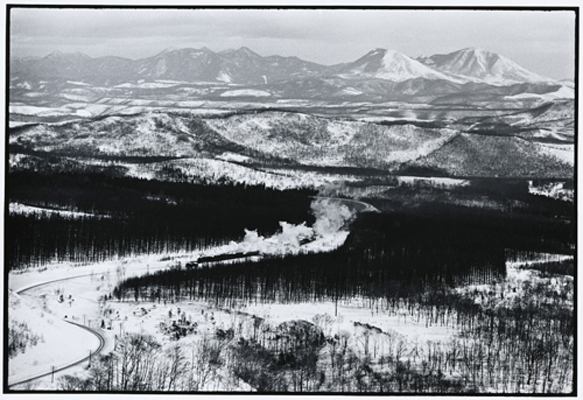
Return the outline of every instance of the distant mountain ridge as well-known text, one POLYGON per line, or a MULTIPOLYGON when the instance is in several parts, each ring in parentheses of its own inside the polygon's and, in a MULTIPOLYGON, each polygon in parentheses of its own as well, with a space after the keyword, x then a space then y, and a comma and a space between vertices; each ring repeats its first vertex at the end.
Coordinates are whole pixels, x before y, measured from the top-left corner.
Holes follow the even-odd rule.
POLYGON ((485 50, 468 48, 445 54, 440 54, 414 59, 397 51, 378 48, 352 62, 327 66, 303 60, 296 57, 284 57, 275 55, 263 57, 246 47, 215 52, 205 47, 200 49, 186 48, 165 50, 154 56, 135 60, 111 56, 92 58, 82 53, 63 53, 56 51, 42 58, 10 59, 11 75, 24 75, 30 78, 62 78, 96 81, 119 83, 129 80, 150 79, 172 79, 190 82, 207 81, 225 82, 239 84, 263 84, 296 78, 304 78, 316 76, 333 76, 349 78, 372 78, 401 82, 411 79, 445 80, 457 83, 474 82, 506 85, 520 83, 559 83, 530 71, 502 56, 485 50))
POLYGON ((136 60, 111 56, 92 58, 82 53, 67 54, 54 52, 43 58, 10 59, 10 89, 48 92, 62 90, 62 84, 72 83, 112 88, 127 87, 155 81, 158 88, 165 85, 210 85, 223 91, 208 93, 198 97, 208 99, 248 96, 269 97, 273 99, 305 99, 329 101, 399 101, 444 104, 464 104, 468 102, 533 100, 549 98, 574 99, 574 87, 572 83, 552 80, 529 71, 503 56, 480 49, 464 49, 451 53, 414 59, 397 51, 378 48, 351 62, 327 66, 303 60, 297 57, 262 56, 246 47, 215 52, 204 47, 200 49, 186 48, 165 50, 153 56, 136 60), (235 93, 222 93, 230 86, 238 86, 240 90, 235 93))
POLYGON ((111 85, 144 79, 163 79, 190 82, 217 82, 252 85, 287 79, 295 76, 308 77, 325 71, 328 67, 302 60, 296 57, 269 56, 264 58, 246 47, 235 50, 227 50, 216 53, 204 46, 200 49, 187 48, 179 49, 167 49, 154 56, 135 60, 111 56, 92 58, 82 53, 68 53, 54 52, 42 58, 10 59, 11 75, 29 80, 50 79, 64 79, 77 80, 92 84, 111 85))

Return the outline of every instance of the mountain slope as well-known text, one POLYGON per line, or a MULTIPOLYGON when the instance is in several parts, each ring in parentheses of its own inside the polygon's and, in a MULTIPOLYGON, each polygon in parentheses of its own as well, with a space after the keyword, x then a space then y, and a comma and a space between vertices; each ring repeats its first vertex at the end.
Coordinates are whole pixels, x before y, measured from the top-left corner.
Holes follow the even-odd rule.
POLYGON ((443 72, 465 77, 472 80, 483 82, 494 85, 509 85, 519 83, 556 83, 550 79, 531 72, 505 57, 482 49, 468 48, 445 54, 441 54, 418 58, 419 61, 430 67, 443 72))
POLYGON ((168 49, 152 57, 134 60, 117 57, 106 57, 92 58, 81 53, 67 54, 56 52, 39 59, 11 59, 11 76, 24 80, 63 79, 79 80, 88 83, 113 85, 131 81, 164 79, 188 82, 220 82, 252 85, 269 83, 297 76, 308 77, 327 69, 323 66, 302 60, 296 57, 283 57, 277 56, 263 57, 245 47, 235 50, 227 50, 216 53, 205 47, 201 49, 186 48, 182 49, 168 49))
POLYGON ((405 164, 409 167, 436 169, 443 170, 453 176, 512 177, 572 177, 574 172, 572 165, 548 154, 546 150, 538 144, 518 138, 469 134, 460 134, 445 145, 426 156, 405 164))
MULTIPOLYGON (((444 172, 456 176, 571 177, 574 169, 569 163, 572 146, 551 147, 517 137, 471 133, 459 133, 458 129, 417 126, 411 123, 387 124, 325 118, 306 114, 270 111, 269 112, 238 114, 225 117, 201 118, 186 114, 150 113, 127 116, 112 116, 77 122, 28 126, 9 130, 10 151, 25 152, 48 152, 75 157, 117 158, 130 157, 161 159, 168 158, 216 159, 227 153, 237 159, 269 165, 373 168, 393 173, 408 167, 415 167, 444 172)), ((544 118, 545 110, 539 110, 536 118, 544 118)))
POLYGON ((399 52, 393 50, 379 49, 375 49, 365 55, 357 60, 342 67, 338 72, 339 76, 352 78, 356 77, 363 78, 372 78, 383 79, 395 82, 402 82, 411 79, 422 78, 432 80, 438 80, 438 79, 460 83, 464 81, 458 78, 449 76, 441 72, 435 70, 399 52))
POLYGON ((574 133, 574 105, 572 101, 566 100, 544 103, 537 107, 527 110, 493 117, 483 118, 472 125, 468 132, 478 132, 488 134, 495 134, 499 135, 504 134, 511 136, 517 136, 528 140, 562 144, 574 144, 575 140, 574 133))
POLYGON ((422 129, 412 125, 400 126, 385 126, 363 122, 336 120, 295 113, 268 112, 259 114, 247 114, 218 119, 207 119, 205 124, 230 141, 263 153, 273 154, 280 158, 291 159, 303 165, 360 167, 390 169, 402 162, 416 158, 437 148, 454 135, 454 131, 447 129, 422 129))

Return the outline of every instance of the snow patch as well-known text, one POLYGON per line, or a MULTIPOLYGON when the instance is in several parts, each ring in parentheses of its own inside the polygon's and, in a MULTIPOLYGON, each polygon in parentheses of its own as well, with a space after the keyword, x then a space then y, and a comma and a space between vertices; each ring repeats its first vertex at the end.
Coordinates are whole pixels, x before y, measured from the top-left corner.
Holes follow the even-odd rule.
POLYGON ((266 91, 261 90, 249 89, 242 89, 238 90, 232 90, 226 91, 220 94, 221 97, 242 97, 246 96, 255 97, 267 97, 271 96, 271 93, 266 91))
POLYGON ((72 81, 68 80, 67 83, 70 84, 84 86, 92 86, 89 84, 84 82, 76 81, 72 81))
POLYGON ((218 75, 216 79, 216 80, 221 81, 227 83, 231 83, 232 81, 232 80, 231 76, 223 71, 221 71, 218 75))
POLYGON ((343 88, 341 92, 344 94, 353 95, 360 95, 364 93, 364 92, 361 91, 352 87, 343 88))
POLYGON ((575 95, 574 89, 563 85, 560 88, 553 92, 541 94, 532 93, 528 92, 518 94, 510 96, 503 97, 510 100, 527 99, 539 99, 543 101, 552 101, 558 99, 574 99, 575 95))
POLYGON ((25 98, 26 97, 35 98, 41 97, 46 95, 46 93, 42 92, 26 92, 28 93, 24 93, 25 98))
POLYGON ((552 156, 570 165, 574 166, 575 158, 575 144, 563 144, 541 143, 537 143, 541 152, 552 156))
POLYGON ((9 213, 11 214, 32 215, 30 214, 52 215, 58 215, 71 218, 94 217, 103 218, 108 218, 108 216, 74 211, 53 209, 26 205, 16 202, 9 202, 9 213))
POLYGON ((26 82, 18 83, 16 86, 16 88, 24 89, 28 90, 32 90, 32 85, 28 82, 24 81, 26 82))
POLYGON ((552 182, 539 186, 535 186, 532 180, 529 182, 529 186, 528 190, 530 194, 538 195, 552 198, 570 202, 574 202, 574 189, 568 189, 564 188, 565 184, 564 182, 552 182))
POLYGON ((78 109, 80 110, 76 110, 75 114, 78 116, 83 117, 91 117, 92 115, 92 113, 86 110, 82 110, 78 109))
POLYGON ((236 153, 226 152, 216 157, 218 158, 218 159, 229 162, 229 161, 238 162, 242 162, 242 163, 251 161, 252 159, 249 157, 238 154, 236 153))
POLYGON ((397 181, 401 184, 410 185, 414 185, 418 183, 425 183, 434 187, 452 188, 457 187, 462 187, 467 186, 471 183, 467 180, 454 178, 440 177, 427 177, 405 176, 397 176, 397 181))

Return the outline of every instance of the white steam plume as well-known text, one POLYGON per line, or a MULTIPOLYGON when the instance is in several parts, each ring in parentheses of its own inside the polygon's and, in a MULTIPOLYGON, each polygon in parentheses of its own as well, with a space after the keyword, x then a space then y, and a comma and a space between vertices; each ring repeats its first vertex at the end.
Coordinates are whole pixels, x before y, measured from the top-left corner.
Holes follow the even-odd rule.
POLYGON ((280 222, 281 232, 267 238, 259 235, 256 231, 245 230, 245 236, 243 241, 237 245, 236 251, 245 253, 258 251, 263 254, 279 255, 290 254, 297 254, 301 252, 315 252, 332 250, 343 244, 348 234, 347 225, 354 218, 354 214, 348 207, 337 200, 329 199, 315 199, 311 205, 312 213, 316 218, 314 225, 309 227, 304 223, 297 225, 290 224, 286 222, 280 222))

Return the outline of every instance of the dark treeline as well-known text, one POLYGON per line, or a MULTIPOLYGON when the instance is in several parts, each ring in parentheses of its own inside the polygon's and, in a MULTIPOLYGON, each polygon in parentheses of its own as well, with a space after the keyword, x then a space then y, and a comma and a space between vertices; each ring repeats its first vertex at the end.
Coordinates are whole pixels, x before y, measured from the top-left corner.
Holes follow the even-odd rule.
POLYGON ((8 201, 55 209, 85 212, 93 215, 72 217, 54 214, 9 215, 6 220, 7 265, 10 269, 40 265, 52 261, 96 262, 116 256, 196 249, 241 239, 245 229, 256 229, 261 235, 268 235, 278 231, 280 219, 296 224, 306 221, 310 224, 314 221, 309 211, 311 200, 306 192, 296 191, 284 192, 257 187, 229 186, 211 186, 110 177, 105 174, 42 174, 27 172, 9 173, 8 201))
MULTIPOLYGON (((75 155, 77 157, 81 157, 85 156, 92 159, 114 162, 112 161, 122 161, 128 163, 144 164, 147 163, 156 163, 180 159, 184 157, 172 156, 121 156, 102 154, 95 154, 88 152, 85 154, 81 154, 78 150, 75 155)), ((9 144, 9 152, 13 154, 21 154, 56 160, 59 157, 66 157, 69 153, 66 151, 51 151, 53 152, 35 150, 16 144, 9 144)))
POLYGON ((147 298, 152 292, 163 293, 168 297, 182 294, 191 298, 213 299, 227 302, 236 299, 292 302, 350 298, 361 295, 368 297, 405 297, 412 293, 421 293, 427 288, 468 284, 487 283, 505 274, 505 263, 509 253, 521 254, 521 259, 542 252, 572 254, 572 225, 562 220, 550 220, 546 218, 530 218, 519 214, 441 204, 421 206, 417 209, 386 214, 362 213, 351 227, 351 233, 343 247, 329 253, 280 258, 266 258, 261 261, 184 270, 178 269, 128 281, 119 288, 118 296, 125 294, 147 298))
MULTIPOLYGON (((171 209, 176 209, 176 205, 191 205, 209 207, 216 203, 224 207, 233 202, 236 207, 260 209, 268 208, 264 211, 270 213, 280 211, 287 215, 292 214, 294 220, 304 221, 310 201, 306 195, 315 194, 310 191, 289 191, 285 192, 266 188, 262 186, 226 185, 218 186, 149 180, 126 177, 112 176, 106 172, 60 173, 49 174, 25 171, 19 171, 8 174, 7 196, 9 200, 43 207, 56 204, 65 207, 73 207, 76 211, 126 215, 131 214, 142 214, 160 206, 164 201, 173 203, 171 209)), ((277 220, 273 224, 277 226, 277 220)))
MULTIPOLYGON (((364 357, 343 357, 343 336, 327 338, 325 354, 331 354, 331 367, 318 362, 319 349, 307 351, 312 361, 289 365, 287 354, 279 348, 272 348, 268 340, 254 336, 238 343, 234 372, 259 390, 274 391, 303 390, 406 392, 447 392, 492 390, 496 392, 558 392, 572 388, 574 360, 572 286, 567 286, 559 293, 547 282, 503 283, 507 253, 528 257, 527 250, 513 250, 513 243, 519 242, 521 248, 536 252, 538 240, 554 242, 555 230, 532 232, 517 227, 525 221, 511 218, 503 222, 504 215, 494 214, 494 221, 466 220, 463 215, 414 215, 410 213, 376 214, 361 214, 351 227, 351 234, 343 246, 333 252, 281 258, 266 258, 260 261, 198 268, 176 268, 141 277, 131 278, 116 287, 113 294, 120 301, 205 300, 218 307, 233 309, 254 303, 335 301, 337 305, 355 302, 370 308, 371 313, 386 313, 429 326, 443 326, 460 330, 460 334, 448 344, 426 343, 428 353, 410 351, 407 362, 402 362, 405 345, 393 347, 391 355, 377 358, 365 348, 364 357), (482 293, 476 289, 466 292, 447 289, 450 287, 498 282, 482 293), (305 382, 291 387, 290 380, 282 379, 291 372, 293 377, 306 377, 305 382)), ((372 327, 365 340, 386 340, 388 333, 372 327)))
POLYGON ((261 261, 190 269, 175 268, 171 270, 128 280, 118 287, 115 294, 120 299, 128 296, 135 299, 152 300, 184 296, 193 299, 213 300, 226 306, 231 306, 230 301, 295 302, 351 299, 356 296, 371 298, 400 298, 416 293, 422 293, 425 289, 464 283, 486 283, 505 274, 505 252, 491 232, 480 232, 461 223, 446 219, 433 221, 413 216, 395 215, 362 214, 352 227, 352 232, 346 242, 341 248, 328 253, 279 258, 265 258, 261 261))
POLYGON ((528 182, 523 180, 498 180, 485 178, 472 180, 471 185, 444 190, 430 187, 399 187, 387 192, 387 198, 383 199, 376 198, 366 200, 382 211, 395 213, 395 209, 402 213, 411 214, 419 216, 423 224, 444 223, 448 224, 452 221, 467 227, 480 237, 484 235, 493 235, 492 240, 497 241, 499 247, 535 253, 543 252, 565 254, 573 254, 576 241, 576 230, 575 207, 572 203, 541 196, 528 194, 528 182), (486 200, 497 207, 476 206, 472 207, 455 204, 459 200, 479 203, 486 200))
MULTIPOLYGON (((572 246, 575 242, 575 233, 572 221, 559 218, 552 218, 536 217, 526 214, 476 208, 463 207, 447 204, 434 204, 420 205, 414 212, 418 217, 420 233, 425 228, 429 231, 442 224, 444 230, 451 226, 460 226, 472 235, 466 240, 485 240, 496 247, 517 250, 527 253, 538 253, 543 252, 565 254, 574 254, 572 246)), ((392 213, 396 224, 409 223, 405 213, 392 213)), ((384 223, 382 219, 371 218, 370 224, 379 225, 384 223)), ((408 233, 407 229, 403 229, 403 233, 408 233)))

